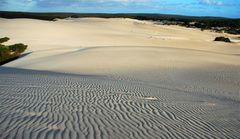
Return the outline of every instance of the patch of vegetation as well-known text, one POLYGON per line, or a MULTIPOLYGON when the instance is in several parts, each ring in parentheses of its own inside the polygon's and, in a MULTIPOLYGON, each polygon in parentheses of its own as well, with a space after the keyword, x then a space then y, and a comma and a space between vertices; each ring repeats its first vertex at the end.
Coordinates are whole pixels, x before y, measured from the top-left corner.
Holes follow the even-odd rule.
POLYGON ((9 40, 11 39, 7 37, 3 37, 5 38, 0 38, 0 44, 1 44, 8 41, 9 40))
POLYGON ((8 41, 10 39, 7 37, 3 37, 5 38, 0 38, 0 66, 3 63, 12 59, 16 59, 19 55, 27 49, 27 45, 25 45, 21 43, 10 45, 4 45, 3 43, 8 41))
POLYGON ((231 42, 229 38, 223 37, 216 37, 214 41, 219 41, 226 42, 230 43, 231 42))

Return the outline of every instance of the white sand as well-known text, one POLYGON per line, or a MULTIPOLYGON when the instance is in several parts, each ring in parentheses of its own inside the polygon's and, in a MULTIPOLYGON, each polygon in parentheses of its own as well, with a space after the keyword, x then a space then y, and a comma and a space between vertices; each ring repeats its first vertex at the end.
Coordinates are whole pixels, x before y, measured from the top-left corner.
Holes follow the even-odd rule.
POLYGON ((0 111, 0 136, 11 138, 15 135, 27 138, 126 138, 218 138, 239 138, 240 114, 240 43, 236 41, 237 36, 226 34, 221 34, 176 26, 155 25, 150 22, 140 21, 129 19, 112 19, 84 18, 82 19, 67 19, 54 22, 26 19, 0 19, 0 36, 6 36, 11 38, 10 44, 20 42, 30 45, 27 52, 33 52, 26 56, 4 65, 0 70, 0 101, 2 105, 0 111), (215 36, 223 36, 232 37, 236 43, 213 42, 215 36), (42 72, 33 70, 44 70, 53 72, 42 72), (10 69, 6 67, 17 68, 22 69, 10 69), (69 74, 52 73, 59 72, 69 74))
POLYGON ((193 61, 193 64, 184 65, 180 64, 181 68, 191 68, 209 64, 212 65, 212 62, 226 64, 239 65, 238 58, 235 54, 239 54, 240 43, 230 44, 212 41, 216 36, 223 35, 205 31, 205 32, 195 29, 191 29, 175 26, 167 26, 155 25, 151 23, 129 19, 109 19, 87 18, 75 19, 61 20, 54 22, 26 19, 16 19, 14 20, 0 19, 0 36, 8 36, 12 40, 8 43, 22 42, 29 45, 28 52, 34 52, 25 57, 5 65, 9 67, 18 67, 30 69, 46 70, 75 73, 108 73, 124 71, 131 67, 135 70, 158 69, 162 67, 169 67, 169 60, 176 60, 181 59, 185 61, 193 61), (160 64, 159 59, 166 62, 160 64), (187 54, 185 53, 191 53, 191 57, 187 54), (126 47, 119 47, 121 46, 128 46, 126 47))

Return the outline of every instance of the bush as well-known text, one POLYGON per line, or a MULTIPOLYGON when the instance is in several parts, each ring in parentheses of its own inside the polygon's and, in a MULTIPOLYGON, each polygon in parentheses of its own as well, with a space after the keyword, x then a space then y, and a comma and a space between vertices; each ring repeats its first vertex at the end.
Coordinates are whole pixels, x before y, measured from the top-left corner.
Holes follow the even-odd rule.
POLYGON ((0 43, 1 41, 0 46, 0 65, 5 62, 18 57, 19 55, 27 49, 27 45, 25 45, 21 43, 11 45, 7 46, 2 44, 2 43, 7 41, 10 39, 6 37, 4 38, 0 38, 0 43))
POLYGON ((216 37, 214 41, 218 41, 227 42, 231 42, 229 38, 221 37, 216 37))
POLYGON ((9 40, 11 40, 7 37, 3 37, 5 38, 0 38, 0 44, 1 44, 8 41, 9 40))
POLYGON ((8 46, 10 51, 17 53, 21 53, 25 51, 27 47, 28 46, 21 43, 17 43, 19 44, 16 44, 8 46))
POLYGON ((6 60, 11 57, 10 54, 10 53, 9 49, 5 46, 4 45, 0 45, 0 62, 2 62, 6 60))

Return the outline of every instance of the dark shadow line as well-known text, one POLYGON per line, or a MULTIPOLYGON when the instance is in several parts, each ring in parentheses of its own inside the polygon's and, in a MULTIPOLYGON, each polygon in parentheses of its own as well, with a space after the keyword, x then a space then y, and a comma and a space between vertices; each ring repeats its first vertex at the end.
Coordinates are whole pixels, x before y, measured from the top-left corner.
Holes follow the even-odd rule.
POLYGON ((21 58, 26 56, 32 53, 33 52, 27 52, 29 53, 25 53, 15 57, 9 59, 2 62, 0 62, 0 66, 1 66, 8 63, 21 58))

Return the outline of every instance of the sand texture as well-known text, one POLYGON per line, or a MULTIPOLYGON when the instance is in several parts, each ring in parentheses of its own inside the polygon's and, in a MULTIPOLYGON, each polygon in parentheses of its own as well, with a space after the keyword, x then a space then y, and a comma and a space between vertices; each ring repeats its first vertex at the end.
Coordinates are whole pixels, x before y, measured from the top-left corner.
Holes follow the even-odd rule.
POLYGON ((238 139, 240 135, 240 46, 239 42, 232 43, 212 42, 216 36, 227 36, 234 40, 240 36, 221 34, 176 26, 155 25, 150 22, 140 21, 129 19, 112 19, 84 18, 82 19, 66 19, 53 22, 28 19, 0 19, 0 36, 6 36, 11 38, 10 43, 22 42, 29 45, 26 55, 0 67, 0 138, 7 139, 43 139, 116 138, 160 138, 165 139, 176 138, 189 139, 193 138, 200 139, 238 139))

